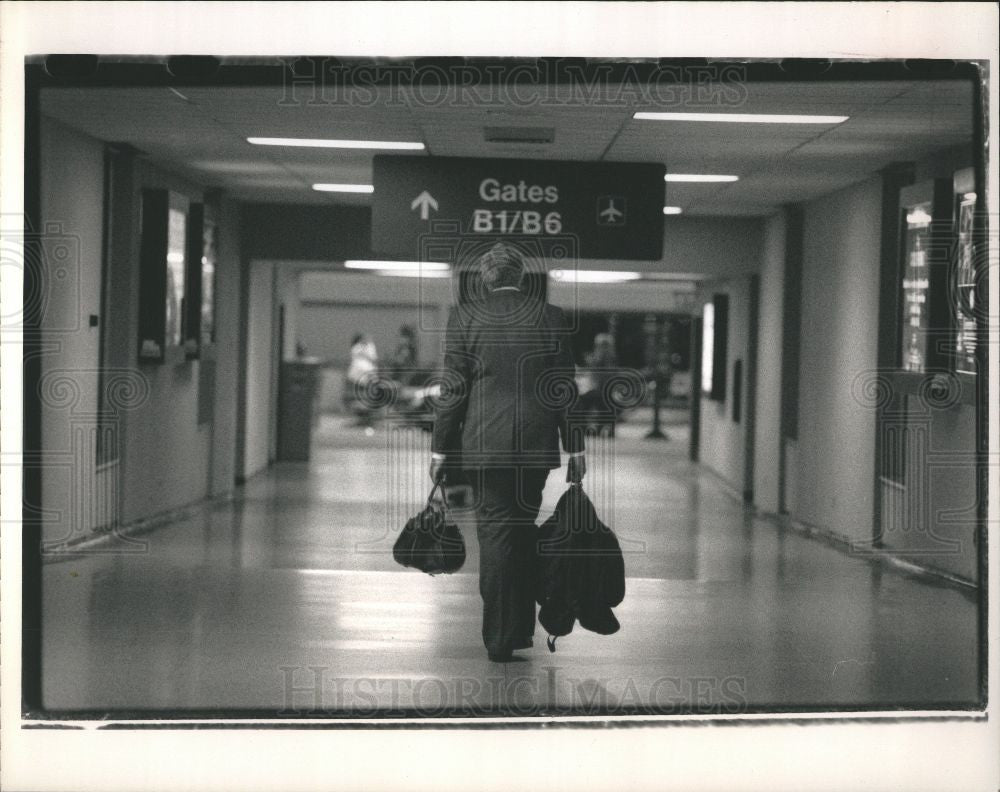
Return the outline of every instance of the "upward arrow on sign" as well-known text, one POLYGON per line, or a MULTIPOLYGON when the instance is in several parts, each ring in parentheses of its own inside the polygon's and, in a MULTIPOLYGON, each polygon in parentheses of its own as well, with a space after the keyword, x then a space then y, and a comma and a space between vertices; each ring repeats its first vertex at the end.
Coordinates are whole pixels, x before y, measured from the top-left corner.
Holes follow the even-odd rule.
POLYGON ((428 220, 430 209, 438 210, 438 203, 428 191, 424 190, 411 202, 411 210, 420 209, 420 216, 421 220, 428 220))

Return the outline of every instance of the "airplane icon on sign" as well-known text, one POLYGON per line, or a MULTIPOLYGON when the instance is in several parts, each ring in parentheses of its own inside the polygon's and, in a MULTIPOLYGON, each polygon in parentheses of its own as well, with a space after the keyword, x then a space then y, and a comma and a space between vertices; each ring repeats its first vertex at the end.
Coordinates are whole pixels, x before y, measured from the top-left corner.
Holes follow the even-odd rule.
POLYGON ((620 225, 625 223, 625 198, 610 196, 604 196, 598 199, 598 223, 602 225, 620 225), (620 204, 621 209, 617 208, 620 204))

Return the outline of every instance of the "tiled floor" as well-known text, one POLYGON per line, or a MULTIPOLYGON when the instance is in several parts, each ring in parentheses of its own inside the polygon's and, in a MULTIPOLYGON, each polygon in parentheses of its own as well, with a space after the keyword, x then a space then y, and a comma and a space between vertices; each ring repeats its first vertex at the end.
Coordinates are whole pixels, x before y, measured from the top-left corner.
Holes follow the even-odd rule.
MULTIPOLYGON (((500 666, 487 661, 480 637, 476 542, 470 513, 459 513, 470 556, 462 573, 433 578, 395 566, 390 553, 395 535, 426 492, 427 435, 381 424, 373 435, 326 418, 317 430, 312 464, 282 464, 250 482, 232 503, 212 503, 143 537, 145 551, 80 555, 43 567, 43 699, 49 709, 279 710, 288 714, 347 710, 370 715, 376 707, 433 716, 457 708, 469 713, 508 712, 529 715, 575 707, 577 712, 630 711, 636 707, 728 713, 771 708, 889 708, 972 704, 977 694, 977 610, 970 596, 877 566, 749 515, 709 476, 688 462, 685 426, 668 424, 669 442, 643 441, 644 425, 625 425, 614 445, 592 446, 587 487, 600 512, 616 530, 626 553, 627 595, 617 612, 623 630, 606 638, 577 629, 549 653, 540 627, 523 661, 500 666)), ((552 508, 563 487, 559 471, 550 476, 542 516, 552 508)))

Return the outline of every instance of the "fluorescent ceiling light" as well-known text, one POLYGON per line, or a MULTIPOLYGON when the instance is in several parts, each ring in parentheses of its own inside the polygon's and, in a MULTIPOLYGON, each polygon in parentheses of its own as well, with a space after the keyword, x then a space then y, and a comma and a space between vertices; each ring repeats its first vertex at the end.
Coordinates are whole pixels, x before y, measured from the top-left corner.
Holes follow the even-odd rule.
POLYGON ((665 176, 665 182, 687 182, 691 183, 695 182, 702 183, 729 182, 735 182, 739 180, 738 175, 708 174, 685 174, 667 173, 665 176))
POLYGON ((433 270, 422 271, 410 270, 383 269, 374 271, 378 276, 399 277, 441 278, 449 278, 451 273, 447 271, 433 270))
POLYGON ((663 206, 663 215, 680 215, 682 212, 682 208, 675 206, 663 206))
POLYGON ((838 124, 848 120, 850 116, 789 114, 754 114, 732 113, 695 113, 673 112, 635 112, 633 118, 639 120, 672 121, 734 123, 804 124, 838 124))
POLYGON ((359 140, 329 139, 285 138, 255 137, 247 137, 247 142, 257 145, 354 149, 412 150, 425 150, 425 144, 420 142, 359 140))
POLYGON ((437 262, 401 261, 377 260, 349 260, 344 262, 345 268, 352 269, 375 270, 407 271, 417 273, 435 271, 442 271, 446 272, 450 270, 449 264, 437 262))
POLYGON ((555 280, 568 283, 612 283, 638 280, 641 276, 638 272, 616 271, 582 270, 553 269, 549 274, 555 280))
POLYGON ((374 186, 365 184, 348 184, 326 183, 319 183, 311 185, 315 191, 333 192, 356 193, 362 193, 369 194, 374 192, 374 186))

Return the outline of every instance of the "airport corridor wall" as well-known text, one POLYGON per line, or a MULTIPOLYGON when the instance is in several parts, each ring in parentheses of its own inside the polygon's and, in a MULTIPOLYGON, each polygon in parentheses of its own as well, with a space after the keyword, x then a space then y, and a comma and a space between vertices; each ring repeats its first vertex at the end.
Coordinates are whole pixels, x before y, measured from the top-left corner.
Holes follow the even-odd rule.
POLYGON ((212 377, 202 377, 205 360, 187 358, 180 347, 162 363, 138 362, 140 295, 140 207, 143 188, 166 188, 195 203, 205 200, 204 188, 149 164, 133 151, 119 149, 112 157, 108 226, 105 221, 105 143, 43 116, 41 126, 42 225, 59 226, 74 252, 66 262, 46 261, 47 303, 42 321, 45 344, 50 345, 42 362, 41 403, 44 447, 43 504, 54 515, 43 524, 43 541, 57 543, 85 538, 94 531, 149 518, 227 490, 233 487, 232 462, 235 441, 236 361, 228 354, 238 333, 238 316, 239 242, 232 202, 216 196, 219 225, 216 292, 216 343, 219 349, 212 377), (199 410, 199 390, 204 387, 214 392, 204 394, 209 411, 199 410))
MULTIPOLYGON (((783 511, 796 523, 863 550, 877 540, 887 552, 967 581, 976 581, 977 554, 974 533, 975 480, 972 466, 933 465, 933 453, 971 455, 975 446, 975 407, 967 403, 933 411, 927 429, 930 444, 927 457, 919 457, 905 486, 913 498, 923 495, 924 508, 908 511, 876 503, 876 456, 877 412, 861 385, 875 377, 879 364, 880 313, 895 303, 882 294, 883 202, 896 206, 895 196, 884 196, 882 175, 877 175, 802 205, 786 208, 765 221, 760 273, 760 309, 758 336, 757 423, 754 466, 754 504, 759 511, 775 514, 783 511), (946 540, 955 543, 948 553, 939 546, 946 540), (795 382, 790 391, 782 386, 790 377, 795 382), (794 275, 801 283, 789 292, 794 275)), ((947 177, 973 162, 968 146, 939 151, 911 165, 913 182, 947 177)), ((713 412, 702 404, 703 461, 725 477, 727 462, 713 448, 713 412)), ((731 314, 730 343, 746 331, 731 314)))
POLYGON ((24 306, 26 311, 41 307, 41 325, 46 353, 42 356, 40 387, 43 459, 42 470, 43 506, 49 515, 42 523, 42 541, 53 542, 74 539, 118 519, 118 498, 122 484, 115 466, 98 469, 94 437, 97 431, 99 331, 88 326, 90 315, 100 315, 101 298, 100 287, 104 166, 104 144, 43 117, 41 125, 41 198, 42 228, 47 230, 43 246, 42 279, 46 291, 24 306), (65 253, 56 254, 56 244, 65 253))
POLYGON ((859 400, 853 388, 856 378, 877 367, 882 184, 877 176, 806 204, 804 208, 804 243, 802 272, 798 439, 789 442, 787 504, 793 519, 847 541, 864 541, 872 536, 875 412, 859 400))
MULTIPOLYGON (((749 488, 745 476, 748 430, 747 409, 751 378, 747 376, 750 357, 751 275, 741 275, 736 277, 707 281, 699 285, 699 306, 712 301, 714 295, 725 295, 728 299, 727 335, 725 370, 725 392, 723 400, 712 400, 703 392, 701 399, 699 441, 699 461, 722 479, 734 494, 741 498, 749 488), (735 375, 738 360, 742 374, 738 379, 735 375), (737 399, 741 409, 733 411, 737 399)), ((701 377, 701 372, 693 372, 693 376, 701 377)))

